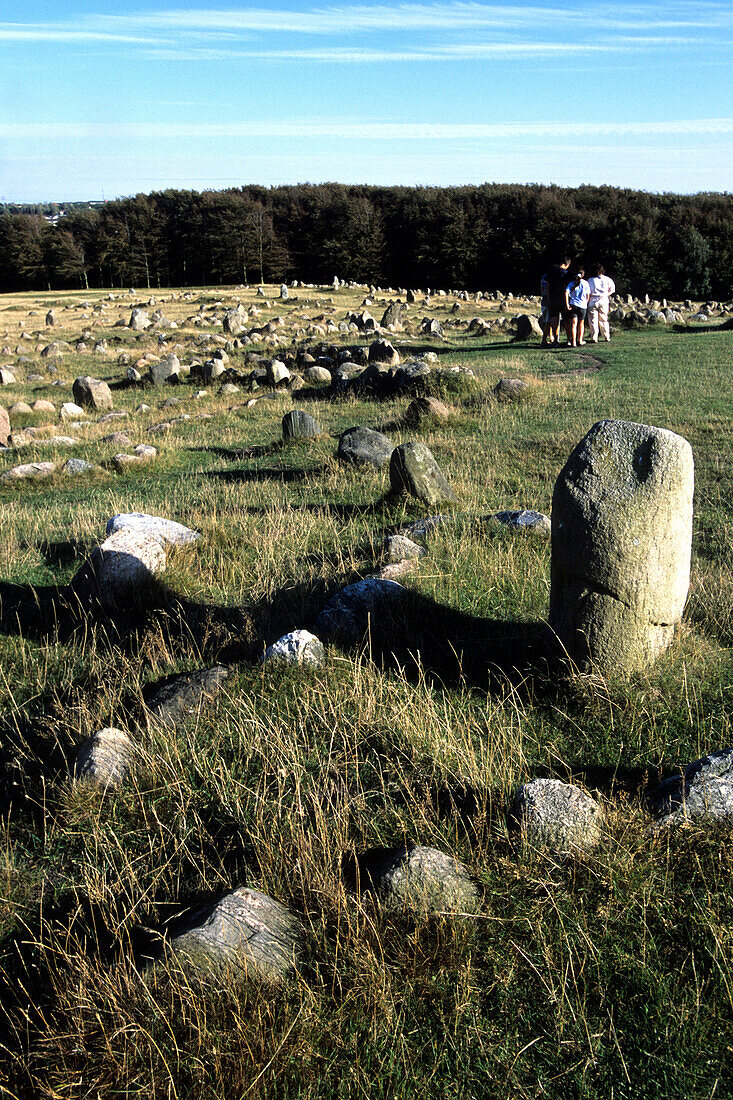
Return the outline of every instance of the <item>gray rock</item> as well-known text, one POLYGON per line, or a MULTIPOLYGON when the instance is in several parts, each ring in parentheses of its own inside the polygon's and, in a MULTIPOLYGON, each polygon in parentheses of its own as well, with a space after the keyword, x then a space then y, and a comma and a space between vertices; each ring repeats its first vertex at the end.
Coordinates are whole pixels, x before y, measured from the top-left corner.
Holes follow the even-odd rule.
POLYGON ((395 326, 401 324, 401 316, 402 306, 400 302, 392 302, 384 311, 380 324, 380 328, 387 328, 390 326, 395 326))
POLYGON ((58 321, 56 313, 50 309, 46 315, 45 322, 47 326, 51 327, 57 325, 58 321))
POLYGON ((435 515, 425 517, 411 523, 403 525, 399 528, 399 533, 413 540, 417 540, 421 542, 427 541, 436 531, 440 527, 448 524, 453 521, 454 517, 447 515, 435 515))
POLYGON ((86 376, 82 376, 75 379, 73 386, 73 394, 75 403, 85 408, 89 408, 99 411, 111 410, 113 406, 112 394, 106 382, 86 376))
POLYGON ((147 714, 159 724, 171 728, 178 728, 188 721, 196 717, 208 702, 214 699, 231 673, 229 669, 221 665, 217 665, 187 673, 174 675, 148 688, 144 693, 147 714))
POLYGON ((531 394, 531 388, 529 383, 526 379, 518 378, 503 378, 495 386, 493 392, 496 399, 502 402, 512 402, 524 400, 531 394))
POLYGON ((279 360, 274 360, 267 366, 267 381, 271 384, 276 386, 290 379, 290 372, 284 363, 279 360))
POLYGON ((447 502, 454 502, 458 499, 447 482, 431 452, 424 443, 412 441, 402 444, 393 451, 390 461, 390 480, 392 491, 399 493, 406 493, 429 505, 447 502))
POLYGON ((551 532, 551 519, 543 513, 531 510, 523 510, 521 511, 505 511, 496 513, 490 518, 504 525, 527 532, 549 536, 551 532))
POLYGON ((211 905, 192 911, 186 928, 170 941, 173 953, 194 968, 206 972, 231 969, 239 976, 271 983, 280 983, 297 967, 302 945, 302 926, 295 916, 282 905, 260 891, 240 886, 211 905))
POLYGON ((538 318, 532 315, 523 314, 516 317, 516 327, 515 340, 520 341, 528 340, 534 337, 542 337, 543 333, 539 323, 538 318))
POLYGON ((282 432, 284 440, 315 438, 322 434, 321 427, 313 417, 305 411, 296 409, 289 412, 282 418, 282 432))
POLYGON ((519 829, 523 840, 533 849, 548 847, 556 854, 561 855, 590 850, 600 839, 603 821, 601 807, 591 796, 576 786, 552 779, 535 779, 519 788, 515 796, 512 809, 512 817, 519 829))
POLYGON ((384 364, 388 366, 397 366, 400 362, 399 354, 391 343, 386 340, 380 339, 373 342, 369 347, 368 360, 370 364, 375 363, 384 364))
POLYGON ((124 513, 115 515, 108 520, 105 531, 108 536, 125 529, 132 529, 154 539, 164 547, 189 545, 199 541, 202 537, 200 533, 184 525, 169 519, 141 513, 124 513))
POLYGON ((11 429, 10 418, 8 412, 5 407, 0 406, 0 446, 8 446, 10 437, 11 429))
POLYGON ((358 861, 362 886, 370 886, 387 909, 405 911, 424 915, 435 914, 476 913, 479 908, 478 893, 464 866, 451 856, 435 848, 416 845, 364 854, 358 861))
POLYGON ((379 469, 388 463, 394 450, 394 445, 390 439, 381 433, 363 426, 358 426, 348 429, 340 435, 337 451, 337 458, 346 463, 359 466, 368 465, 379 469))
POLYGON ((425 548, 404 535, 393 535, 387 536, 384 543, 384 552, 385 556, 390 563, 396 563, 408 560, 416 559, 424 556, 426 552, 425 548))
POLYGON ((175 354, 171 354, 159 361, 151 363, 147 373, 148 380, 156 387, 172 381, 178 381, 181 370, 181 366, 180 361, 175 354))
POLYGON ((52 477, 56 470, 56 463, 52 462, 35 462, 19 465, 12 468, 3 473, 0 477, 0 481, 35 480, 52 477))
POLYGON ((6 368, 0 368, 0 385, 9 385, 16 384, 16 378, 12 371, 6 368))
POLYGON ((60 417, 62 421, 67 420, 74 420, 86 417, 87 414, 81 406, 73 402, 65 402, 60 409, 60 417))
POLYGON ((93 556, 92 565, 97 579, 101 601, 110 609, 119 609, 129 605, 140 593, 165 568, 166 558, 165 552, 158 541, 132 529, 124 529, 115 532, 104 541, 93 556))
POLYGON ((289 633, 283 636, 265 650, 263 662, 279 662, 316 667, 322 667, 325 662, 325 650, 317 636, 304 629, 300 629, 289 633))
POLYGON ((318 636, 350 644, 359 640, 368 628, 370 621, 377 615, 404 598, 405 590, 401 585, 393 581, 365 578, 346 587, 332 597, 320 613, 314 624, 314 630, 318 636))
POLYGON ((692 452, 687 441, 667 430, 633 423, 607 420, 596 423, 574 450, 558 478, 553 495, 550 624, 569 658, 582 670, 626 673, 649 665, 669 645, 684 608, 689 586, 694 471, 692 452))
POLYGON ((77 458, 71 458, 66 461, 60 469, 60 473, 64 476, 77 476, 91 474, 98 474, 103 473, 102 468, 87 461, 77 458))
POLYGON ((445 422, 451 417, 451 410, 442 402, 436 398, 427 396, 422 396, 414 398, 406 410, 403 419, 404 423, 411 426, 418 426, 427 421, 434 421, 445 422))
POLYGON ((331 371, 323 366, 313 365, 305 369, 303 375, 304 379, 312 385, 330 384, 332 380, 331 371))
POLYGON ((134 331, 143 331, 150 327, 152 323, 147 313, 142 308, 136 308, 132 310, 128 327, 134 331))
POLYGON ((227 311, 224 315, 222 326, 223 331, 233 336, 238 336, 245 330, 248 320, 248 314, 246 309, 240 304, 236 309, 227 311))
POLYGON ((77 781, 82 780, 104 788, 121 786, 129 771, 135 746, 127 734, 118 728, 107 727, 95 733, 81 746, 74 763, 73 776, 77 781))

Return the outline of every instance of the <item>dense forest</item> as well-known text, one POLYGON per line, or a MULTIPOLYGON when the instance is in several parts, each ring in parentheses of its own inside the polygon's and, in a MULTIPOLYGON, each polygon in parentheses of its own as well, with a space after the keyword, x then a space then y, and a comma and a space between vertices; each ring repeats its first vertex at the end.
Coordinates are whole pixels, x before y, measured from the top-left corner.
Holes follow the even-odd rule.
POLYGON ((730 299, 733 295, 733 194, 709 193, 692 195, 656 194, 606 187, 561 188, 556 186, 491 184, 456 187, 377 187, 325 184, 196 191, 167 190, 96 204, 46 204, 0 208, 0 291, 118 286, 214 285, 297 280, 326 283, 336 275, 349 280, 404 287, 461 288, 536 293, 540 275, 562 250, 587 263, 600 258, 621 291, 652 296, 730 299))

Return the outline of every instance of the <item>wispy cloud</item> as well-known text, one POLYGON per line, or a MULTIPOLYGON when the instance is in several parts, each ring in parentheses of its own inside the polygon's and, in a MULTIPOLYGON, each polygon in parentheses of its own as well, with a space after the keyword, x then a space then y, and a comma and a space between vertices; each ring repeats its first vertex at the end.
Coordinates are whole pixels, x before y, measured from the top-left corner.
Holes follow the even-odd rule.
POLYGON ((163 140, 218 138, 338 138, 346 140, 415 141, 507 140, 573 137, 637 137, 709 135, 733 134, 733 118, 716 119, 684 119, 661 121, 558 121, 510 123, 435 123, 333 120, 259 120, 205 124, 179 123, 142 123, 118 122, 111 124, 42 122, 28 124, 0 122, 0 139, 82 139, 112 137, 163 140))

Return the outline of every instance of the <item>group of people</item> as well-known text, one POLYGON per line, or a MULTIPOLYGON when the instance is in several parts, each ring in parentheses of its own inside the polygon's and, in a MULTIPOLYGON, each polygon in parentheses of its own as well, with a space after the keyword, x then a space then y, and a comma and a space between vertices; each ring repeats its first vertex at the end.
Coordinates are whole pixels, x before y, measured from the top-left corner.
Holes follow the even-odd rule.
POLYGON ((587 319, 589 340, 594 343, 598 342, 600 331, 607 342, 611 339, 608 318, 611 295, 615 293, 615 283, 605 273, 604 267, 600 264, 594 265, 590 279, 586 280, 584 268, 578 266, 570 278, 571 257, 567 257, 560 263, 555 265, 540 281, 542 310, 540 321, 543 335, 542 347, 559 346, 560 324, 562 319, 567 339, 567 346, 585 345, 585 325, 587 319))

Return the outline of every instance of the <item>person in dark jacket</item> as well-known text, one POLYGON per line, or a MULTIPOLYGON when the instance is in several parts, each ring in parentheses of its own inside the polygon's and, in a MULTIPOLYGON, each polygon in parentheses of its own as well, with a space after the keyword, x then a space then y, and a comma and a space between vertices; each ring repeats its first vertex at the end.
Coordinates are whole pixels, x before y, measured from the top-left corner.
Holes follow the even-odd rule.
POLYGON ((549 315, 549 326, 546 339, 548 344, 558 346, 560 323, 560 318, 565 316, 567 308, 565 292, 568 284, 568 272, 571 262, 571 257, 565 257, 562 262, 553 266, 547 274, 547 295, 549 315))

